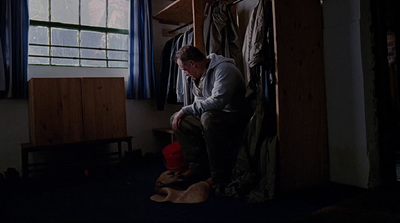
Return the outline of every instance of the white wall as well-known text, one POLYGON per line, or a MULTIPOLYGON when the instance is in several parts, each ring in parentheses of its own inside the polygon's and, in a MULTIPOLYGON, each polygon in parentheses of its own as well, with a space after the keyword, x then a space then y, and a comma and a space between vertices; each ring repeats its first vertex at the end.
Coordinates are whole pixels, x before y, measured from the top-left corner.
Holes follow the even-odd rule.
POLYGON ((366 117, 364 91, 364 83, 362 53, 360 29, 360 0, 324 0, 323 5, 324 33, 324 55, 325 67, 327 107, 328 136, 330 163, 330 175, 331 181, 346 184, 367 188, 370 167, 368 158, 367 147, 366 117))
POLYGON ((21 165, 20 160, 20 147, 21 143, 25 143, 29 141, 28 120, 28 104, 27 100, 0 100, 0 172, 2 173, 9 167, 20 169, 21 165))

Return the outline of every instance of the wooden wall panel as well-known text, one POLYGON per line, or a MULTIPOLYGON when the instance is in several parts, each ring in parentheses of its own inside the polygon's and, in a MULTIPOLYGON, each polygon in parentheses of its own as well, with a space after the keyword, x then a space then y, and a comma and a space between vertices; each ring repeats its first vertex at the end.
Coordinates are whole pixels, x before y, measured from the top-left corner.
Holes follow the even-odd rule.
POLYGON ((85 140, 90 140, 112 138, 125 137, 127 136, 126 117, 126 95, 124 82, 124 78, 82 78, 82 94, 83 114, 84 136, 85 140))
POLYGON ((321 184, 329 180, 329 174, 326 112, 325 85, 324 75, 322 7, 319 0, 273 0, 276 60, 278 123, 278 132, 280 143, 280 182, 282 191, 321 184))
POLYGON ((83 139, 82 113, 81 98, 81 84, 79 78, 59 78, 55 79, 51 78, 33 78, 29 80, 29 117, 30 139, 31 143, 37 145, 45 145, 61 143, 74 142, 82 141, 83 139))

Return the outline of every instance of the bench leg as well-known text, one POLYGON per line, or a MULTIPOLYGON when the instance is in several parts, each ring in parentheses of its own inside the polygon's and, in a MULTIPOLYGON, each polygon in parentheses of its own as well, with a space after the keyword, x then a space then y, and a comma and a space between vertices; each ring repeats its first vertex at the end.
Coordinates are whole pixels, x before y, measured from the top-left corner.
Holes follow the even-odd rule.
POLYGON ((128 145, 128 153, 131 154, 132 154, 132 143, 131 139, 128 139, 127 143, 128 145))
POLYGON ((21 152, 22 171, 22 178, 25 179, 23 180, 28 179, 29 175, 28 165, 29 159, 28 153, 29 153, 26 149, 22 149, 21 152))
POLYGON ((121 141, 118 141, 118 155, 120 162, 121 160, 122 156, 121 152, 122 154, 121 147, 121 141))

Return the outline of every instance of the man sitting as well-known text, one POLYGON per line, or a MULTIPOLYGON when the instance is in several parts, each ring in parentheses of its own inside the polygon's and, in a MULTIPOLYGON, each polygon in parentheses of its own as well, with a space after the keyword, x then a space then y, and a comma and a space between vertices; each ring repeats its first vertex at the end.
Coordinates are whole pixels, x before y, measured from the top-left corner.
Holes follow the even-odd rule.
POLYGON ((213 53, 206 57, 200 50, 193 46, 184 46, 176 52, 175 58, 179 68, 183 71, 186 76, 191 77, 194 100, 192 104, 183 107, 171 117, 171 127, 181 147, 186 162, 187 162, 189 169, 181 175, 191 179, 205 180, 210 186, 217 185, 224 186, 230 182, 232 170, 235 164, 236 158, 241 141, 244 129, 249 120, 250 114, 250 107, 245 97, 245 85, 242 74, 236 66, 233 59, 224 57, 213 53))

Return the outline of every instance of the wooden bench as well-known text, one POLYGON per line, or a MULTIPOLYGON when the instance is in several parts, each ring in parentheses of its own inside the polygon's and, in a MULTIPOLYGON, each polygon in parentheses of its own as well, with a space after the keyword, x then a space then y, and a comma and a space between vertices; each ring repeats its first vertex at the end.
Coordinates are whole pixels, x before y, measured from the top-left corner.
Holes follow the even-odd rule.
POLYGON ((38 152, 43 151, 64 149, 73 148, 81 148, 99 146, 108 144, 117 143, 118 147, 118 151, 117 154, 120 161, 122 157, 122 153, 121 149, 122 147, 122 143, 126 143, 128 148, 128 153, 132 154, 132 136, 128 136, 126 137, 116 138, 87 141, 77 142, 60 144, 44 145, 36 145, 29 143, 21 143, 21 151, 22 173, 22 177, 26 180, 29 176, 30 167, 31 167, 39 164, 35 164, 29 163, 29 153, 34 152, 38 152))
POLYGON ((172 129, 168 127, 164 127, 166 128, 153 128, 153 132, 168 134, 170 135, 171 143, 175 141, 176 141, 176 139, 174 133, 172 129))

